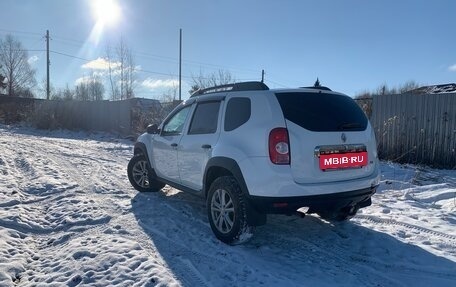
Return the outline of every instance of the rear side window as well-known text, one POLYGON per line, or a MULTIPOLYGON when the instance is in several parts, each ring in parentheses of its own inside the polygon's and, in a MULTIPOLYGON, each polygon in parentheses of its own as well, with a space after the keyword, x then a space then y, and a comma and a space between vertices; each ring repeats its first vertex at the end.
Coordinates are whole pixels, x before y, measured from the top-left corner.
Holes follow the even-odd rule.
POLYGON ((353 99, 341 95, 325 93, 292 92, 294 93, 275 93, 279 102, 285 118, 290 121, 308 130, 318 132, 349 131, 364 131, 367 127, 368 121, 365 115, 353 99))
POLYGON ((208 134, 215 133, 217 129, 219 109, 220 105, 220 102, 204 102, 198 104, 194 113, 188 134, 208 134))
POLYGON ((227 104, 225 116, 224 127, 224 131, 231 131, 239 127, 248 121, 250 117, 251 113, 251 102, 249 98, 231 98, 227 104))

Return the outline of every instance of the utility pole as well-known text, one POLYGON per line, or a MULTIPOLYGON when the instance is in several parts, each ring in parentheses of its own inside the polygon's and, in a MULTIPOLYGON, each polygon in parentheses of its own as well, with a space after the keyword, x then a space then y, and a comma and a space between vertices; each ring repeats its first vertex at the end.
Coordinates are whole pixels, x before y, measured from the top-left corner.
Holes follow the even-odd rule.
POLYGON ((49 52, 49 39, 50 41, 49 34, 49 30, 46 30, 46 37, 45 35, 46 40, 46 44, 47 62, 47 78, 46 91, 46 95, 48 101, 50 98, 50 80, 49 69, 50 65, 49 52))
POLYGON ((182 29, 180 29, 180 33, 179 50, 179 101, 181 101, 181 88, 182 66, 182 29))
POLYGON ((261 82, 264 83, 264 77, 265 73, 263 68, 262 73, 261 82))

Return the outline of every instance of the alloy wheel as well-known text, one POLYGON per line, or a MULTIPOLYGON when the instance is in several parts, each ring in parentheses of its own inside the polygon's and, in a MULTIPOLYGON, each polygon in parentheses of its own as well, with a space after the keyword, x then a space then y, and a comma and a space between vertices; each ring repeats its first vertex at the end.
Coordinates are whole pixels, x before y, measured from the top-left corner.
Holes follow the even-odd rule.
POLYGON ((212 219, 214 224, 218 231, 225 234, 228 233, 232 230, 235 220, 235 211, 233 201, 229 193, 225 190, 221 189, 217 189, 214 193, 211 202, 211 207, 212 219))

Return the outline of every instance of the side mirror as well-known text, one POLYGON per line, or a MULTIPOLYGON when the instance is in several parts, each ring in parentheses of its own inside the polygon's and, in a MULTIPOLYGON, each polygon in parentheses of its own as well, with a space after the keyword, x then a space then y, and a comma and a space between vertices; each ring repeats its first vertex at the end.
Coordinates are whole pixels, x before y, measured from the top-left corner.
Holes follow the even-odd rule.
POLYGON ((151 124, 153 125, 148 125, 147 128, 147 133, 150 134, 158 134, 160 131, 160 129, 159 129, 157 124, 151 124))

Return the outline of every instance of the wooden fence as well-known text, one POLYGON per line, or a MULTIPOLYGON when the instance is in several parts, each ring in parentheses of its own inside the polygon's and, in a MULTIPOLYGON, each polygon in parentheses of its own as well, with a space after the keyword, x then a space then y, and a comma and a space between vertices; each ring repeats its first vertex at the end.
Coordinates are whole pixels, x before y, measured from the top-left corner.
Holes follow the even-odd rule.
POLYGON ((375 130, 380 158, 405 163, 422 164, 440 168, 456 169, 456 93, 445 93, 441 94, 410 94, 374 96, 373 101, 371 122, 375 130))

